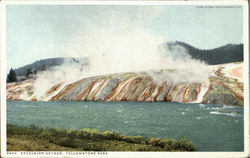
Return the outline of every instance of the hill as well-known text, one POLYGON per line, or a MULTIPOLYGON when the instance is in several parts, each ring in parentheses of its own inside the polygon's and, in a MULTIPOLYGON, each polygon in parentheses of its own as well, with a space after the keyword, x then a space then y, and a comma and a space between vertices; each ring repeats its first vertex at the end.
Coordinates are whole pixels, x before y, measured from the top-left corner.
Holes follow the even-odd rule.
POLYGON ((194 59, 201 60, 205 62, 209 65, 213 65, 229 63, 236 62, 242 62, 243 60, 243 44, 228 44, 217 48, 205 50, 203 49, 196 48, 186 43, 178 41, 174 42, 170 42, 165 45, 169 49, 175 48, 173 47, 176 46, 181 46, 185 48, 191 56, 194 59))
POLYGON ((40 71, 44 71, 50 68, 55 66, 59 66, 63 64, 64 62, 75 63, 79 63, 79 62, 87 64, 88 61, 87 58, 77 58, 79 59, 73 58, 51 58, 47 59, 44 59, 36 61, 28 65, 23 66, 23 67, 18 68, 14 70, 17 76, 25 76, 29 70, 30 68, 31 72, 40 71))
MULTIPOLYGON (((153 80, 152 76, 147 73, 123 73, 81 78, 77 81, 74 81, 70 83, 62 81, 57 83, 51 84, 49 89, 38 97, 36 92, 37 88, 44 88, 39 85, 36 89, 34 79, 25 80, 25 81, 7 84, 7 94, 6 96, 8 100, 20 100, 47 101, 51 100, 54 101, 58 100, 71 101, 87 100, 92 101, 148 101, 152 102, 159 101, 190 103, 220 104, 223 105, 243 105, 244 101, 242 75, 242 64, 240 63, 233 64, 210 66, 213 67, 215 73, 209 77, 206 81, 188 82, 177 82, 170 78, 165 78, 161 83, 153 80)), ((176 70, 166 70, 163 72, 155 72, 158 73, 163 73, 167 74, 176 70)))

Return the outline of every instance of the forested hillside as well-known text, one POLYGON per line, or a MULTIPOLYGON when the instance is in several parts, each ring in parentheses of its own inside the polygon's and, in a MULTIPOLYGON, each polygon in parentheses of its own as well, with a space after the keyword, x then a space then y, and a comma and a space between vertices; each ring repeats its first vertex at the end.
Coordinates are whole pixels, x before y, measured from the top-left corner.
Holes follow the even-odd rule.
POLYGON ((177 45, 184 47, 192 57, 192 58, 204 61, 208 64, 211 65, 222 64, 226 63, 239 62, 243 61, 243 44, 229 44, 216 48, 212 49, 208 49, 208 50, 196 48, 186 43, 177 41, 172 43, 167 43, 166 46, 167 47, 170 49, 177 45))

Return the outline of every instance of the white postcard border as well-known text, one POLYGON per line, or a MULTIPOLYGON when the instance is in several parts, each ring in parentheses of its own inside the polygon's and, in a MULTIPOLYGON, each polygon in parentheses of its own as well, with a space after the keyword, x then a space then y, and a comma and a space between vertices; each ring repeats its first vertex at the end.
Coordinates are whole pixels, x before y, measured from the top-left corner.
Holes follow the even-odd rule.
POLYGON ((249 90, 249 48, 248 41, 249 37, 248 26, 248 1, 182 1, 3 1, 0 2, 1 24, 1 86, 1 157, 66 157, 80 157, 73 152, 67 152, 63 151, 62 154, 56 154, 55 155, 56 151, 50 152, 51 154, 46 155, 41 152, 24 152, 26 151, 15 152, 15 154, 7 154, 6 147, 6 81, 6 27, 6 5, 242 5, 244 13, 243 24, 243 33, 244 55, 244 152, 107 152, 107 155, 99 155, 97 151, 96 154, 91 154, 91 152, 81 152, 85 155, 81 155, 81 157, 107 157, 111 158, 120 157, 141 157, 145 158, 158 157, 167 157, 165 156, 174 157, 240 157, 245 157, 249 156, 249 90))

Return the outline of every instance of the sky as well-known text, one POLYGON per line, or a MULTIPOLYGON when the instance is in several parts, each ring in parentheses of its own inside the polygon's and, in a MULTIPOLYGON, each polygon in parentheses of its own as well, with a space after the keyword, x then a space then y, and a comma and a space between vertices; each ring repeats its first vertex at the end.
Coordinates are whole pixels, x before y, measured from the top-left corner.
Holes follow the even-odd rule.
MULTIPOLYGON (((241 6, 213 8, 204 8, 197 6, 168 6, 164 5, 158 6, 131 6, 78 5, 8 5, 6 8, 6 57, 7 71, 11 68, 17 68, 41 59, 56 57, 68 57, 72 55, 74 57, 84 57, 85 54, 91 53, 91 49, 95 46, 93 41, 99 38, 106 42, 110 39, 107 37, 118 36, 115 40, 119 39, 119 35, 134 32, 134 30, 138 30, 162 37, 166 41, 182 41, 201 49, 209 49, 218 47, 229 43, 238 44, 243 42, 242 36, 243 32, 243 10, 241 6), (86 50, 85 46, 90 47, 86 50)), ((107 55, 109 49, 105 49, 107 55)), ((112 43, 109 44, 112 48, 112 43)))

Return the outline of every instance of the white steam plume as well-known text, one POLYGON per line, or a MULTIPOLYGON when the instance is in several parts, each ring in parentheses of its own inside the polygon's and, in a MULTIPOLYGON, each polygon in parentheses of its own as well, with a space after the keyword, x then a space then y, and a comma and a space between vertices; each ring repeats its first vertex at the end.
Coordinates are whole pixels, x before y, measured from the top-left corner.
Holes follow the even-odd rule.
POLYGON ((87 77, 101 75, 124 72, 132 72, 145 71, 152 76, 155 81, 162 82, 168 79, 179 82, 190 82, 205 81, 208 77, 210 70, 207 65, 200 61, 191 59, 191 57, 183 47, 173 45, 171 49, 162 45, 167 42, 164 37, 151 32, 137 24, 138 18, 130 18, 116 19, 112 21, 113 16, 107 16, 102 23, 98 22, 98 26, 94 23, 87 29, 83 33, 79 33, 70 43, 64 53, 64 57, 88 58, 89 62, 88 64, 80 62, 79 64, 70 62, 65 62, 62 66, 51 69, 38 75, 37 79, 34 86, 35 95, 39 97, 55 84, 63 81, 66 84, 87 77), (174 69, 174 71, 157 73, 158 72, 165 69, 174 69))

